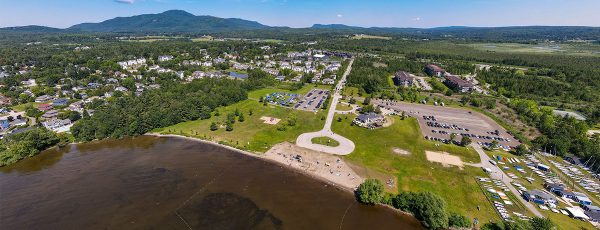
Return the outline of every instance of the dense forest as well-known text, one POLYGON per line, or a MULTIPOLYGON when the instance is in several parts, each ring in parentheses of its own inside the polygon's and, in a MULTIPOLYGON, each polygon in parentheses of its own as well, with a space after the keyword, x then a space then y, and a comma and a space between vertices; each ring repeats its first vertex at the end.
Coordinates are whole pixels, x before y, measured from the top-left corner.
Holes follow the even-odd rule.
POLYGON ((167 85, 161 90, 147 92, 138 97, 128 96, 120 98, 114 102, 100 106, 95 112, 93 116, 85 116, 73 126, 71 130, 76 139, 86 141, 108 138, 117 138, 125 136, 134 136, 144 134, 155 128, 164 127, 185 121, 210 118, 213 110, 218 107, 227 105, 247 99, 247 89, 251 87, 244 82, 224 79, 204 79, 194 81, 188 84, 173 84, 167 85))

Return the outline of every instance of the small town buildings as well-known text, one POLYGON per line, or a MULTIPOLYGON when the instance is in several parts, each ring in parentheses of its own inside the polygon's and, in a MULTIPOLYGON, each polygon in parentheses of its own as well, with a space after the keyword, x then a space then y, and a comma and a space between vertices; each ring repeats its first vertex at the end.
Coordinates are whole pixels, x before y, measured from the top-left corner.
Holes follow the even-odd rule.
POLYGON ((406 87, 412 87, 414 84, 414 78, 408 73, 404 71, 397 71, 395 75, 393 80, 396 85, 406 87))
POLYGON ((529 202, 533 202, 539 204, 549 204, 547 203, 555 204, 558 202, 557 201, 553 195, 545 191, 535 189, 537 190, 533 190, 527 191, 523 193, 523 197, 529 202))
POLYGON ((459 92, 465 93, 470 92, 473 90, 474 86, 473 84, 465 80, 453 75, 447 74, 446 73, 444 84, 446 84, 448 87, 453 89, 459 92))
POLYGON ((102 86, 101 84, 93 82, 87 84, 87 88, 94 89, 96 89, 102 86))
POLYGON ((147 60, 144 58, 137 58, 139 59, 135 59, 126 61, 118 62, 122 69, 126 70, 129 69, 135 69, 140 67, 146 64, 147 60))
POLYGON ((172 60, 174 57, 170 55, 161 55, 163 56, 159 56, 158 59, 159 62, 163 62, 172 60))
POLYGON ((35 102, 40 103, 42 103, 50 101, 53 99, 51 96, 47 95, 43 95, 38 97, 35 99, 35 102))
POLYGON ((376 113, 370 112, 371 113, 366 113, 360 115, 354 119, 353 123, 361 127, 370 128, 374 128, 382 125, 385 121, 385 117, 382 115, 376 113))
POLYGON ((281 76, 277 76, 275 79, 279 81, 284 81, 285 80, 285 76, 279 75, 281 76))
POLYGON ((116 91, 122 92, 126 92, 127 90, 128 89, 122 86, 118 86, 120 87, 116 87, 115 90, 116 91))
POLYGON ((432 76, 443 77, 446 71, 438 66, 433 64, 430 64, 425 67, 425 71, 428 75, 432 76))

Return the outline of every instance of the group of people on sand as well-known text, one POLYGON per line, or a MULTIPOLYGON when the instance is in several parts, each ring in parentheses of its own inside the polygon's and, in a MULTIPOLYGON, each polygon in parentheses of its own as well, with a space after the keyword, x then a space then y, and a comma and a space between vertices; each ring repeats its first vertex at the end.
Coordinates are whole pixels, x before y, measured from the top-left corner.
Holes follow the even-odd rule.
MULTIPOLYGON (((289 166, 292 166, 292 163, 295 161, 299 163, 307 163, 307 165, 301 165, 298 167, 304 168, 305 171, 308 171, 311 165, 314 165, 307 162, 303 162, 302 160, 302 156, 299 154, 296 155, 292 154, 278 153, 278 155, 280 155, 284 158, 286 158, 286 162, 287 160, 289 166)), ((333 168, 329 162, 327 162, 323 163, 324 167, 330 167, 329 169, 329 173, 333 175, 335 174, 337 176, 342 176, 342 165, 340 165, 341 161, 342 160, 338 159, 336 161, 336 168, 333 168)), ((349 173, 348 172, 347 177, 351 177, 350 180, 354 180, 357 178, 351 174, 353 173, 349 173)), ((321 164, 322 163, 318 160, 314 162, 319 168, 321 164)))

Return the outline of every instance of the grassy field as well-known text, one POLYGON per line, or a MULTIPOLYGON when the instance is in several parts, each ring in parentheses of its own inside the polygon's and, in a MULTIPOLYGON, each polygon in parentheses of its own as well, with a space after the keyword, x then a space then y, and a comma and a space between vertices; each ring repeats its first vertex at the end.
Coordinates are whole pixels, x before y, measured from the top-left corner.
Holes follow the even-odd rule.
POLYGON ((164 134, 176 134, 216 141, 231 146, 241 149, 257 152, 264 152, 271 148, 275 144, 283 142, 290 142, 294 143, 297 137, 302 133, 316 131, 322 129, 324 124, 325 110, 316 114, 311 112, 300 111, 277 106, 264 106, 256 100, 246 100, 230 106, 219 108, 220 116, 214 116, 209 119, 203 120, 189 121, 168 127, 155 130, 152 132, 164 134), (227 114, 235 112, 236 107, 246 117, 244 122, 235 121, 233 131, 226 131, 224 126, 227 114), (282 120, 276 125, 265 124, 260 118, 264 116, 278 118, 282 120), (295 126, 287 126, 287 119, 295 115, 297 120, 295 126), (221 127, 216 131, 210 131, 210 126, 212 122, 218 123, 221 127), (278 130, 278 126, 283 126, 287 129, 283 131, 278 130), (249 110, 253 110, 253 114, 249 115, 249 110))
POLYGON ((352 110, 352 107, 351 106, 346 104, 338 103, 336 106, 336 110, 339 111, 348 111, 352 110))
POLYGON ((335 147, 339 146, 340 143, 337 141, 328 137, 317 137, 315 138, 314 138, 310 141, 314 144, 318 144, 328 146, 335 147))
POLYGON ((385 40, 389 40, 393 39, 391 37, 379 36, 371 35, 361 34, 357 34, 353 36, 352 35, 351 39, 378 39, 385 40))
POLYGON ((480 50, 497 52, 514 53, 530 53, 553 54, 577 55, 594 56, 600 56, 600 46, 588 43, 563 43, 559 44, 553 43, 527 44, 509 43, 477 43, 473 44, 469 44, 470 47, 480 50))
POLYGON ((426 159, 425 150, 444 151, 459 156, 466 162, 478 162, 478 156, 474 150, 456 146, 441 144, 437 147, 435 143, 424 140, 419 129, 417 120, 413 118, 402 120, 398 117, 393 117, 394 121, 393 125, 389 127, 371 130, 349 125, 353 117, 349 117, 341 122, 334 122, 332 127, 335 132, 342 134, 354 142, 356 146, 356 150, 345 158, 352 163, 366 167, 378 172, 396 176, 399 189, 403 191, 431 191, 441 196, 448 203, 450 211, 467 214, 470 219, 477 217, 482 223, 492 220, 499 220, 497 216, 476 182, 475 176, 486 176, 479 168, 466 167, 463 171, 456 167, 444 167, 440 164, 430 162, 426 159), (411 155, 401 155, 393 153, 393 148, 398 148, 408 151, 411 155), (481 211, 476 211, 479 204, 481 211))
POLYGON ((13 110, 19 112, 23 111, 29 106, 33 106, 31 107, 36 108, 43 103, 32 102, 28 102, 30 103, 20 104, 12 107, 13 110))

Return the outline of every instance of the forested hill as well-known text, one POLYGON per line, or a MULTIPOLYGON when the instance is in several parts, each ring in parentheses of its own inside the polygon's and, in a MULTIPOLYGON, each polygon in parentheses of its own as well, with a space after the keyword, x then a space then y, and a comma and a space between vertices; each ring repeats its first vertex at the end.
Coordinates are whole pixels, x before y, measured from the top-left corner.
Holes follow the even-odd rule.
POLYGON ((129 17, 119 17, 98 23, 86 23, 75 25, 67 29, 67 31, 98 32, 125 32, 168 33, 189 33, 212 32, 244 30, 263 29, 268 27, 257 22, 233 18, 221 18, 210 16, 196 16, 185 11, 177 10, 172 10, 157 14, 147 14, 129 17))
POLYGON ((292 35, 294 36, 310 34, 358 34, 363 33, 367 34, 420 39, 464 39, 471 40, 528 42, 534 40, 550 40, 555 41, 578 40, 600 40, 600 27, 566 26, 525 26, 503 27, 474 27, 456 26, 432 28, 416 28, 360 27, 341 24, 316 24, 307 28, 272 27, 257 22, 234 18, 222 18, 210 16, 197 16, 182 10, 172 10, 161 13, 155 14, 146 14, 128 17, 119 17, 96 23, 86 23, 78 24, 66 29, 60 29, 41 26, 32 26, 0 28, 0 35, 11 33, 47 33, 51 32, 74 33, 84 33, 88 32, 101 33, 164 34, 211 34, 216 35, 229 33, 235 36, 242 36, 246 38, 258 38, 264 36, 292 35))

